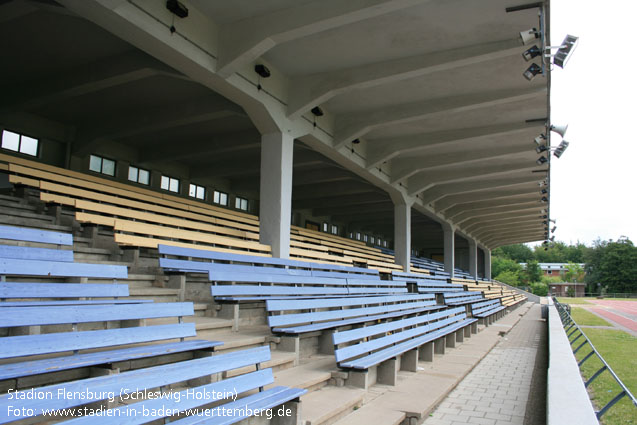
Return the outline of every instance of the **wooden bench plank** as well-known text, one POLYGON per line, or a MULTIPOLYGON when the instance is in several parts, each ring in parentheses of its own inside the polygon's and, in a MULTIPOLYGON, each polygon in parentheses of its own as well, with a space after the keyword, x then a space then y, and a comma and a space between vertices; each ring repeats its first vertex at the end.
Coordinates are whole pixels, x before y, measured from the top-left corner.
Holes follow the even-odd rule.
POLYGON ((129 293, 128 284, 83 284, 61 283, 34 283, 12 282, 0 282, 0 299, 19 298, 68 298, 91 297, 127 297, 129 293))
MULTIPOLYGON (((182 341, 184 342, 158 344, 96 352, 77 354, 67 356, 20 362, 0 365, 0 380, 29 376, 97 365, 103 365, 118 362, 165 355, 182 352, 213 348, 224 344, 219 341, 197 340, 182 341)), ((168 333, 166 339, 175 334, 168 333)), ((180 335, 191 335, 185 332, 180 335)))
POLYGON ((29 247, 5 245, 0 245, 0 258, 22 259, 29 260, 42 260, 47 261, 70 262, 74 261, 72 250, 66 250, 43 248, 29 247))
MULTIPOLYGON (((25 408, 13 417, 0 416, 0 423, 5 423, 27 417, 26 413, 27 409, 33 409, 37 415, 41 415, 48 409, 60 409, 72 407, 106 399, 109 393, 124 394, 160 387, 209 375, 252 365, 270 360, 270 352, 267 346, 192 360, 131 371, 121 374, 99 377, 27 390, 34 393, 33 399, 20 399, 20 406, 25 408), (84 393, 88 396, 81 399, 73 397, 65 397, 65 393, 84 393)), ((21 397, 20 393, 0 396, 0 411, 7 412, 8 407, 17 405, 13 397, 21 397)))
POLYGON ((45 243, 52 244, 69 246, 73 245, 72 235, 63 233, 30 228, 0 225, 0 239, 45 243))
POLYGON ((191 337, 196 336, 195 323, 184 323, 182 324, 161 325, 141 327, 112 329, 76 332, 63 332, 48 334, 11 336, 2 338, 3 349, 0 353, 0 359, 5 359, 23 356, 58 353, 69 351, 110 347, 120 345, 143 343, 170 339, 191 337))
POLYGON ((82 277, 99 278, 126 279, 128 275, 126 266, 112 265, 104 265, 84 263, 76 263, 30 260, 26 260, 4 259, 0 259, 0 275, 9 275, 65 277, 82 277))
MULTIPOLYGON (((114 238, 115 242, 119 245, 126 246, 150 248, 156 248, 160 245, 166 245, 189 248, 195 248, 202 250, 209 250, 212 252, 237 253, 247 252, 238 249, 217 247, 201 245, 190 243, 166 240, 118 233, 115 233, 114 238)), ((262 256, 267 259, 270 255, 270 252, 258 252, 250 251, 250 255, 257 256, 262 256)))
POLYGON ((77 323, 97 322, 117 320, 131 320, 147 318, 156 318, 194 315, 194 310, 192 302, 182 303, 155 303, 143 305, 114 305, 76 306, 57 306, 37 307, 13 308, 10 315, 2 320, 2 327, 30 326, 77 323))

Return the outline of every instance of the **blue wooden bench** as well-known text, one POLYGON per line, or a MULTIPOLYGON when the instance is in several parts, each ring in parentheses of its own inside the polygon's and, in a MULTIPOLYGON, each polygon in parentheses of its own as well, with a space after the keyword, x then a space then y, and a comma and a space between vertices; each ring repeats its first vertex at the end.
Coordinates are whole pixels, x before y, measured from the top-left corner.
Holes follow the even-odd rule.
POLYGON ((477 318, 484 324, 488 326, 496 320, 500 318, 506 311, 506 306, 503 306, 500 299, 495 299, 487 300, 480 302, 471 304, 471 313, 472 317, 477 318))
POLYGON ((67 250, 44 248, 27 247, 8 245, 0 245, 0 258, 31 260, 39 260, 63 262, 74 262, 73 251, 71 250, 67 250))
POLYGON ((73 240, 72 235, 66 233, 56 232, 44 230, 13 226, 0 225, 0 239, 12 240, 28 242, 32 242, 63 246, 73 246, 73 240))
POLYGON ((93 284, 86 283, 82 284, 68 283, 42 283, 10 282, 0 281, 0 307, 60 305, 105 304, 118 304, 145 303, 152 302, 152 300, 120 299, 129 295, 128 284, 93 284), (98 298, 88 300, 83 298, 98 298))
POLYGON ((116 398, 145 390, 159 395, 165 387, 176 384, 213 376, 221 376, 224 372, 256 365, 256 371, 202 385, 175 393, 170 397, 156 397, 114 408, 106 414, 94 415, 89 415, 70 420, 68 424, 109 424, 125 420, 127 424, 142 424, 173 416, 190 409, 200 409, 201 415, 188 417, 172 422, 182 424, 211 423, 233 423, 248 417, 249 410, 269 409, 283 404, 297 413, 297 403, 306 390, 285 387, 263 388, 274 381, 271 368, 261 369, 259 365, 271 359, 268 346, 251 349, 126 372, 118 375, 103 376, 33 389, 34 398, 26 399, 11 399, 11 394, 0 396, 0 411, 11 413, 0 417, 0 425, 31 416, 41 416, 48 410, 70 409, 91 403, 106 401, 111 395, 116 398), (209 407, 210 403, 228 401, 228 397, 246 394, 255 390, 259 392, 221 405, 228 411, 224 416, 221 410, 209 407), (85 394, 85 397, 65 397, 63 391, 67 394, 85 394), (157 387, 160 393, 154 392, 157 387))
POLYGON ((445 347, 455 347, 457 342, 462 342, 465 335, 469 337, 472 331, 471 326, 478 319, 468 318, 463 307, 456 307, 445 310, 360 328, 332 333, 336 359, 339 367, 349 370, 348 384, 365 388, 376 382, 395 386, 399 366, 403 370, 416 371, 420 355, 425 360, 432 361, 434 351, 443 354, 445 347), (371 368, 376 368, 376 373, 368 373, 371 368))
POLYGON ((182 323, 182 317, 194 315, 192 303, 136 303, 132 304, 19 306, 2 308, 3 318, 0 327, 19 335, 0 337, 1 350, 0 359, 18 359, 18 362, 0 365, 0 380, 9 379, 95 365, 105 365, 128 360, 157 356, 178 352, 209 349, 222 343, 215 341, 188 341, 184 342, 184 338, 197 336, 194 323, 182 323), (121 321, 132 326, 112 329, 78 330, 79 325, 84 323, 121 321), (87 353, 80 353, 81 350, 89 350, 109 348, 126 345, 146 343, 179 338, 180 342, 87 353), (180 323, 151 326, 139 326, 144 319, 161 318, 176 317, 180 323), (36 360, 24 359, 31 356, 57 354, 69 352, 73 355, 36 360), (36 326, 46 330, 49 325, 58 328, 52 333, 30 334, 29 329, 36 326), (60 329, 60 325, 67 325, 65 329, 60 329), (21 332, 13 332, 15 328, 21 332))
POLYGON ((446 292, 442 293, 442 296, 446 305, 453 306, 470 305, 477 302, 483 301, 485 298, 481 292, 473 291, 457 291, 453 292, 446 292))

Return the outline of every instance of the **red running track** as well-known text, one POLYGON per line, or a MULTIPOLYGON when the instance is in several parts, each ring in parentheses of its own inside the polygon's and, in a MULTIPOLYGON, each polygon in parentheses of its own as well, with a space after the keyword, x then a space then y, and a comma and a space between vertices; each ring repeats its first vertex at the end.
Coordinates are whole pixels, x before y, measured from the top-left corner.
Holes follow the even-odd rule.
POLYGON ((602 300, 590 300, 589 302, 599 306, 590 309, 599 315, 617 323, 637 333, 637 301, 624 301, 602 300))

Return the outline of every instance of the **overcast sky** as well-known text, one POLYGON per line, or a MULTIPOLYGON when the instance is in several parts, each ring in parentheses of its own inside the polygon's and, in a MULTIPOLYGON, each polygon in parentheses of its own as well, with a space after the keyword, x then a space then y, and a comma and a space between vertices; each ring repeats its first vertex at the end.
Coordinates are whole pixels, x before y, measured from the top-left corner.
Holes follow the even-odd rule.
MULTIPOLYGON (((579 240, 589 245, 597 238, 615 240, 625 235, 637 244, 637 144, 635 130, 637 123, 637 78, 632 46, 637 35, 634 30, 637 13, 637 1, 633 0, 551 0, 551 45, 559 45, 567 33, 579 37, 579 44, 564 69, 555 67, 552 72, 552 121, 555 125, 570 124, 564 139, 571 143, 560 159, 552 157, 551 204, 551 218, 557 219, 556 240, 574 243, 579 240)), ((561 140, 559 135, 553 133, 552 145, 556 146, 561 140)))

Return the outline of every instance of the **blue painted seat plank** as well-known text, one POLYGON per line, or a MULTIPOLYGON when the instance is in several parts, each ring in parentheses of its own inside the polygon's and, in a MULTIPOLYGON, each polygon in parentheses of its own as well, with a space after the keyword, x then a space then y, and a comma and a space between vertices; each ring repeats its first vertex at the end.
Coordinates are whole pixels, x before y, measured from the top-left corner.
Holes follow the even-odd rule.
MULTIPOLYGON (((224 405, 226 409, 235 412, 261 411, 273 408, 289 401, 294 400, 307 393, 307 390, 277 386, 224 405)), ((236 423, 249 417, 244 413, 243 415, 233 416, 220 416, 208 417, 203 415, 199 416, 191 416, 171 423, 178 425, 228 425, 236 423)))
POLYGON ((256 270, 250 273, 224 272, 209 271, 209 279, 214 282, 238 282, 261 283, 284 283, 299 284, 320 285, 343 286, 347 284, 346 279, 326 278, 296 275, 272 274, 267 274, 266 270, 256 270))
POLYGON ((321 295, 329 293, 332 294, 348 294, 348 288, 340 287, 307 287, 285 286, 231 285, 213 285, 211 288, 211 293, 213 297, 222 296, 257 295, 261 295, 265 296, 270 295, 309 295, 314 294, 321 295))
MULTIPOLYGON (((105 351, 76 354, 61 357, 36 360, 0 365, 0 380, 34 375, 90 366, 107 364, 121 361, 130 360, 196 350, 206 349, 222 345, 222 341, 194 340, 180 342, 148 345, 137 347, 117 349, 105 351)), ((169 339, 172 335, 168 332, 165 339, 169 339)), ((183 335, 194 336, 190 333, 183 333, 183 335)))
POLYGON ((46 334, 11 336, 2 338, 2 351, 0 351, 0 359, 5 359, 23 356, 58 353, 76 350, 110 347, 120 345, 150 342, 176 338, 183 338, 196 336, 195 323, 183 323, 179 324, 162 325, 76 332, 63 332, 46 334))
POLYGON ((141 304, 154 302, 153 300, 143 299, 111 299, 89 300, 53 300, 31 301, 22 301, 0 302, 0 308, 7 307, 25 307, 48 306, 82 305, 114 304, 141 304))
POLYGON ((73 262, 74 260, 72 250, 67 250, 43 248, 4 245, 0 245, 0 258, 20 259, 31 260, 57 261, 60 262, 73 262))
MULTIPOLYGON (((58 409, 69 408, 108 398, 109 393, 124 394, 160 387, 209 375, 252 365, 270 360, 270 351, 268 347, 257 348, 175 363, 130 371, 120 374, 92 378, 71 382, 42 387, 27 391, 34 391, 33 399, 20 400, 20 407, 24 408, 13 417, 0 416, 0 424, 5 423, 27 417, 27 409, 33 409, 36 415, 41 415, 49 409, 58 409), (65 397, 63 392, 57 392, 63 389, 68 393, 84 393, 88 397, 65 397), (40 399, 48 396, 50 393, 50 399, 40 399)), ((12 394, 0 395, 0 411, 7 412, 8 407, 16 404, 12 394)))
MULTIPOLYGON (((350 278, 355 277, 356 279, 360 279, 379 280, 380 278, 378 272, 374 273, 363 274, 351 272, 338 272, 330 271, 312 270, 311 272, 312 276, 319 277, 329 277, 342 278, 350 278)), ((373 271, 373 269, 362 269, 365 270, 373 271)))
POLYGON ((112 412, 110 418, 104 415, 98 416, 87 416, 67 421, 69 425, 94 424, 111 424, 114 418, 125 418, 125 425, 138 425, 150 422, 163 417, 155 414, 163 409, 175 413, 198 408, 209 403, 223 401, 223 398, 211 399, 209 394, 241 394, 248 391, 271 384, 274 380, 271 369, 266 369, 249 373, 176 393, 171 397, 150 399, 116 408, 112 412))
POLYGON ((275 311, 294 310, 318 308, 342 307, 354 305, 384 303, 407 301, 435 300, 434 295, 415 295, 383 296, 357 297, 345 298, 335 298, 324 300, 301 301, 297 300, 271 300, 266 303, 266 307, 268 311, 275 311))
POLYGON ((353 318, 327 322, 316 323, 300 326, 294 326, 282 328, 274 328, 272 332, 291 334, 297 334, 335 328, 351 324, 362 323, 379 320, 384 320, 396 317, 407 316, 441 309, 445 306, 437 305, 431 305, 429 306, 414 309, 400 310, 376 315, 362 316, 353 318))
POLYGON ((64 277, 112 278, 113 279, 125 279, 128 275, 126 266, 112 265, 106 265, 83 263, 55 262, 51 261, 28 260, 0 259, 0 275, 39 276, 64 277))
POLYGON ((333 310, 317 312, 292 314, 274 315, 268 316, 268 322, 270 327, 291 325, 298 324, 304 324, 312 322, 317 322, 342 318, 347 318, 357 316, 372 315, 386 313, 395 309, 390 307, 398 306, 405 309, 412 308, 417 308, 435 305, 435 301, 419 301, 421 302, 403 303, 395 305, 381 305, 372 307, 352 308, 341 310, 333 310))
POLYGON ((339 365, 339 367, 361 369, 367 369, 386 360, 390 359, 410 350, 418 347, 423 344, 437 339, 475 322, 475 319, 465 319, 461 322, 455 323, 446 327, 390 347, 372 354, 353 361, 345 362, 339 365))
POLYGON ((128 284, 92 284, 86 283, 82 284, 64 283, 33 283, 11 282, 0 282, 0 299, 19 298, 68 298, 91 297, 127 297, 129 294, 128 284))
POLYGON ((208 259, 220 261, 229 261, 245 263, 276 265, 317 270, 334 270, 365 274, 378 275, 378 271, 373 269, 332 264, 309 262, 297 260, 283 259, 268 257, 245 255, 247 254, 237 254, 217 252, 205 250, 164 245, 159 244, 158 247, 159 253, 163 255, 170 255, 195 258, 208 259))
POLYGON ((194 314, 194 308, 191 302, 184 303, 158 303, 122 305, 53 306, 37 307, 12 308, 11 314, 3 318, 2 327, 28 326, 108 321, 109 320, 130 320, 148 318, 156 318, 182 316, 189 316, 194 314))
POLYGON ((12 226, 0 225, 0 239, 15 240, 21 241, 45 243, 68 246, 73 245, 72 235, 64 233, 44 230, 12 226))

